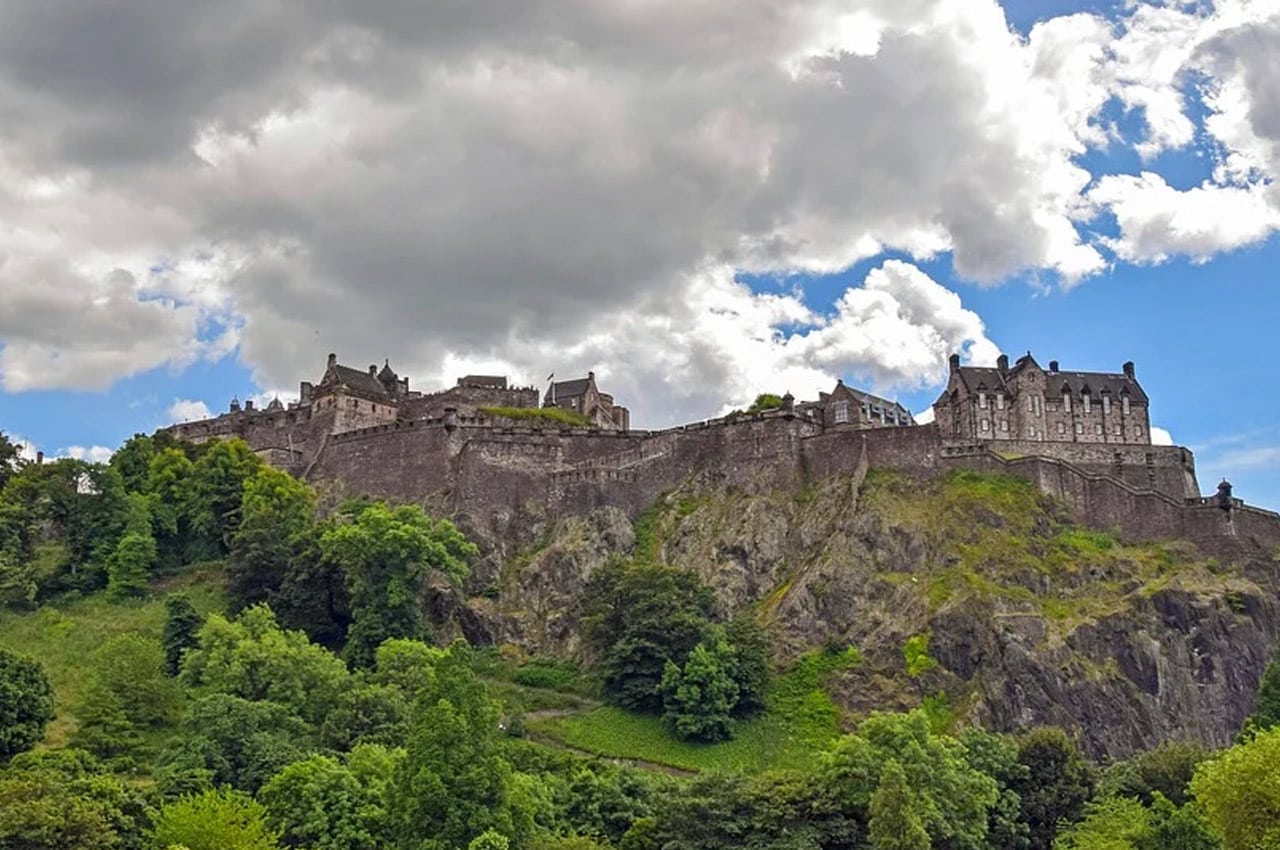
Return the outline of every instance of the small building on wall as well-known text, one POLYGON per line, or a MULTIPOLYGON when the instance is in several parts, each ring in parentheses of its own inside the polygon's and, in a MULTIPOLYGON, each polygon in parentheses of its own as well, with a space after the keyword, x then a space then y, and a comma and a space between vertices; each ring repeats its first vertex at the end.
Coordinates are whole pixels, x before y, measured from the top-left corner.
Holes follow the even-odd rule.
POLYGON ((896 402, 847 386, 841 378, 831 393, 821 392, 816 402, 803 402, 796 405, 795 410, 820 422, 824 427, 849 426, 861 428, 897 427, 915 425, 913 417, 903 406, 896 402))
POLYGON ((959 355, 951 355, 948 385, 934 405, 935 421, 944 441, 967 442, 1008 440, 1138 445, 1151 445, 1148 397, 1136 379, 1134 364, 1126 361, 1119 373, 1062 371, 1057 361, 1050 361, 1046 370, 1028 352, 1010 368, 1008 357, 1001 354, 995 367, 960 366, 959 355))
POLYGON ((551 383, 544 398, 544 407, 555 407, 576 412, 584 416, 599 428, 610 430, 630 430, 629 409, 615 404, 613 396, 600 391, 596 383, 594 372, 588 372, 587 377, 551 383))

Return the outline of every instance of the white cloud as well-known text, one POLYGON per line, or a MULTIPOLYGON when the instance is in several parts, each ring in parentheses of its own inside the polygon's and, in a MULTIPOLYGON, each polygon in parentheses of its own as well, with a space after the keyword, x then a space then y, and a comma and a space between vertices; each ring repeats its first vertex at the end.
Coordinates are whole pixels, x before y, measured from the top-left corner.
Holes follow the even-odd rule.
POLYGON ((109 461, 114 453, 113 449, 101 446, 86 447, 74 445, 60 450, 57 454, 58 457, 67 457, 92 463, 105 463, 109 461))
POLYGON ((1144 172, 1141 176, 1115 175, 1104 177, 1089 194, 1090 199, 1106 207, 1113 214, 1120 229, 1119 238, 1106 240, 1121 259, 1140 262, 1162 262, 1174 255, 1183 255, 1202 263, 1220 252, 1262 240, 1280 226, 1280 207, 1271 207, 1263 186, 1242 187, 1207 184, 1187 190, 1175 190, 1158 174, 1144 172))
POLYGON ((1168 446, 1175 445, 1173 438, 1170 432, 1164 428, 1156 426, 1152 426, 1150 430, 1150 437, 1153 445, 1168 446))
POLYGON ((206 419, 211 417, 211 412, 205 402, 199 400, 175 399, 168 409, 167 414, 170 420, 178 423, 206 419))

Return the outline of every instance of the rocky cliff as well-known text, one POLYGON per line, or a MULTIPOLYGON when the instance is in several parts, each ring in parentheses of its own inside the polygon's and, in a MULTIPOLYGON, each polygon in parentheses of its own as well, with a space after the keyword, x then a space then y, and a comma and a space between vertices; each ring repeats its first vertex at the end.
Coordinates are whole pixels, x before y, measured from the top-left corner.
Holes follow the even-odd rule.
POLYGON ((1178 737, 1227 744, 1239 728, 1280 631, 1276 599, 1280 554, 1243 547, 1209 551, 1176 540, 1135 544, 1074 524, 1066 508, 1022 479, 959 470, 924 481, 888 471, 859 469, 800 489, 780 490, 768 482, 727 485, 711 475, 695 476, 668 494, 635 522, 613 507, 553 522, 540 516, 511 517, 486 529, 472 524, 492 555, 477 573, 471 599, 447 605, 437 596, 437 615, 461 624, 473 637, 517 644, 533 652, 577 652, 573 603, 590 573, 610 557, 647 557, 693 569, 714 589, 726 613, 752 609, 773 634, 780 664, 813 647, 856 645, 865 661, 831 686, 853 717, 872 708, 904 708, 929 700, 959 720, 1011 732, 1050 722, 1076 731, 1093 756, 1116 756, 1178 737))

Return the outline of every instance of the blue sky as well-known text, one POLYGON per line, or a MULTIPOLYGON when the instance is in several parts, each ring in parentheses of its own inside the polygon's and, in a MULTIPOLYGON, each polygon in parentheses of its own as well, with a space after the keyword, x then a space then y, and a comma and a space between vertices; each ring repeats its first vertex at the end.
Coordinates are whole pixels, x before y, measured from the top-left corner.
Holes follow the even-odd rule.
MULTIPOLYGON (((681 33, 722 20, 647 22, 583 15, 552 35, 578 49, 508 67, 481 62, 494 43, 514 52, 539 50, 506 20, 478 33, 449 21, 353 22, 387 43, 387 65, 312 67, 290 21, 259 21, 267 54, 255 80, 230 70, 160 79, 112 78, 107 65, 94 100, 112 112, 83 131, 84 81, 54 78, 43 95, 49 112, 28 117, 31 133, 0 142, 0 217, 37 224, 0 227, 0 284, 13 295, 0 310, 0 429, 52 454, 97 453, 172 421, 175 402, 203 402, 216 413, 234 396, 266 395, 318 377, 329 349, 357 366, 388 356, 425 389, 473 368, 500 369, 530 381, 597 367, 642 426, 709 416, 760 389, 812 389, 838 374, 924 411, 936 397, 948 350, 1030 352, 1080 370, 1114 370, 1133 359, 1157 424, 1197 454, 1202 491, 1226 475, 1244 500, 1280 509, 1280 402, 1272 391, 1280 310, 1280 142, 1261 135, 1269 124, 1249 83, 1276 69, 1241 46, 1280 37, 1280 20, 1239 1, 1204 4, 1040 1, 1003 4, 1007 25, 1025 40, 1038 22, 1088 12, 1114 27, 1046 27, 1071 49, 1091 38, 1098 51, 1086 80, 1075 64, 1020 91, 1004 114, 931 114, 930 92, 955 102, 983 99, 1007 72, 955 49, 956 9, 989 10, 989 0, 936 0, 914 29, 887 4, 868 0, 864 8, 883 25, 877 54, 851 39, 835 53, 822 53, 823 28, 797 18, 793 40, 780 46, 724 7, 740 38, 779 52, 735 84, 736 55, 681 33), (1214 46, 1183 57, 1176 77, 1134 58, 1127 37, 1214 46), (387 83, 400 63, 432 57, 452 84, 436 93, 387 83), (820 75, 793 74, 753 88, 799 50, 823 73, 844 77, 840 102, 819 91, 820 75), (898 344, 872 314, 888 297, 913 358, 858 345, 858 334, 888 333, 879 349, 898 344), (1054 215, 1070 223, 1096 263, 1050 239, 1054 215), (982 147, 1017 135, 1018 168, 982 147), (1033 125, 1082 109, 1081 118, 1042 132, 1033 125), (415 42, 399 57, 382 25, 415 42), (443 28, 465 64, 428 37, 443 28), (1088 173, 1083 185, 1063 191, 1073 166, 1088 173), (931 315, 908 314, 916 297, 933 304, 931 315), (889 63, 900 59, 921 76, 909 81, 889 63), (1074 199, 1094 205, 1092 218, 1070 209, 1074 199), (1006 215, 1025 202, 1037 221, 1006 215), (151 104, 167 105, 144 133, 151 104), (353 117, 381 134, 361 138, 353 117), (886 131, 874 119, 897 109, 886 131), (937 56, 936 79, 921 56, 937 56), (1162 185, 1137 184, 1145 171, 1162 185)), ((1039 72, 1068 51, 1039 47, 1047 38, 1002 45, 1039 72)), ((191 47, 206 68, 243 44, 191 47)), ((26 85, 28 70, 0 62, 0 84, 26 85)), ((134 33, 144 53, 174 33, 134 33)), ((1000 43, 998 21, 979 34, 1000 43)))

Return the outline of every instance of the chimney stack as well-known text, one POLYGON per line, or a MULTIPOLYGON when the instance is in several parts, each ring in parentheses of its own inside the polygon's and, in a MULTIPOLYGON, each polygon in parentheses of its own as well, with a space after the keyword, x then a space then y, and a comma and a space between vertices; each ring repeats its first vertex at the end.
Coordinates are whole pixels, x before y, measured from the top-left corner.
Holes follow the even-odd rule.
POLYGON ((253 399, 247 399, 244 404, 245 411, 250 412, 254 411, 255 408, 253 399))
POLYGON ((36 456, 36 465, 42 465, 44 461, 44 451, 37 451, 36 456))
POLYGON ((370 376, 376 378, 377 374, 377 369, 376 364, 371 364, 368 368, 368 372, 370 376))
POLYGON ((1007 355, 1001 353, 997 360, 997 368, 1002 376, 1008 373, 1009 367, 1009 360, 1007 355))
POLYGON ((1059 362, 1056 360, 1051 360, 1049 363, 1049 373, 1055 373, 1059 372, 1059 362))
POLYGON ((958 373, 960 368, 960 354, 952 353, 949 358, 949 369, 952 374, 958 373))
POLYGON ((1124 375, 1130 380, 1135 380, 1135 367, 1133 361, 1126 361, 1122 367, 1124 375))
POLYGON ((336 354, 331 352, 328 356, 327 363, 328 368, 333 368, 337 363, 336 354))

